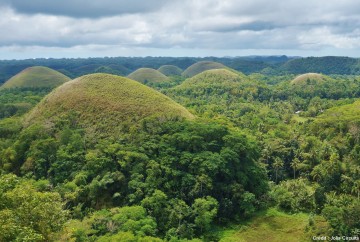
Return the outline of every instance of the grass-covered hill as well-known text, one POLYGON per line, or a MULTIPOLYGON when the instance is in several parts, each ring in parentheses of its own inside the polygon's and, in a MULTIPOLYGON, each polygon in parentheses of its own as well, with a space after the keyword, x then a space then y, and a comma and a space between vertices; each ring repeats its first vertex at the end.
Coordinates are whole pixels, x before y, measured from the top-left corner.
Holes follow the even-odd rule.
POLYGON ((182 69, 176 66, 172 65, 165 65, 161 66, 158 70, 158 71, 167 76, 181 76, 181 75, 183 71, 182 69))
POLYGON ((236 95, 241 88, 240 86, 245 82, 243 81, 250 81, 244 74, 240 73, 233 72, 227 69, 213 69, 211 70, 207 70, 187 79, 182 83, 171 90, 175 92, 181 96, 187 96, 196 98, 200 98, 211 97, 214 95, 219 96, 224 95, 236 95))
POLYGON ((260 91, 259 91, 262 84, 250 79, 242 73, 237 73, 227 69, 214 69, 212 70, 207 70, 190 78, 187 79, 179 85, 166 91, 168 95, 186 107, 193 109, 196 113, 210 112, 216 114, 222 113, 226 110, 236 108, 232 105, 240 105, 241 101, 242 100, 250 95, 255 96, 259 96, 260 91), (220 105, 222 108, 216 111, 215 107, 219 107, 220 105))
POLYGON ((298 76, 291 81, 291 84, 295 85, 299 85, 316 84, 314 85, 319 84, 325 81, 326 81, 327 77, 321 74, 315 73, 307 73, 298 76))
POLYGON ((235 83, 239 82, 246 78, 245 75, 235 73, 226 69, 214 69, 210 70, 207 70, 196 75, 186 80, 180 85, 175 88, 179 90, 196 89, 208 89, 212 87, 226 88, 230 87, 235 83))
POLYGON ((163 74, 157 70, 150 68, 141 68, 137 70, 128 75, 128 78, 139 82, 144 84, 151 83, 159 83, 164 82, 168 80, 168 77, 163 74))
POLYGON ((8 81, 1 86, 0 89, 19 88, 53 88, 58 86, 70 80, 70 78, 66 76, 59 72, 49 68, 41 66, 36 66, 27 68, 8 80, 8 81))
POLYGON ((89 65, 85 65, 78 67, 70 69, 66 72, 73 73, 72 76, 78 77, 83 75, 97 73, 105 73, 123 76, 127 76, 132 71, 122 65, 118 64, 100 65, 102 64, 91 64, 89 65))
POLYGON ((214 69, 222 69, 227 68, 227 67, 220 63, 209 61, 200 61, 188 67, 182 74, 183 76, 188 77, 192 77, 204 71, 214 69))
POLYGON ((332 126, 332 127, 343 128, 347 129, 347 125, 351 125, 355 123, 359 123, 360 121, 360 100, 358 100, 351 104, 343 105, 331 108, 327 110, 322 114, 317 117, 315 121, 316 123, 324 125, 323 127, 332 126))
POLYGON ((308 74, 303 74, 296 77, 290 81, 286 81, 281 83, 275 87, 278 90, 274 93, 277 97, 292 96, 296 95, 301 97, 310 99, 315 97, 326 98, 337 100, 343 98, 358 98, 360 94, 360 81, 356 76, 348 77, 328 76, 323 74, 311 73, 306 73, 308 74))
POLYGON ((192 119, 194 116, 183 107, 164 95, 135 81, 123 77, 107 74, 91 74, 76 79, 66 83, 55 90, 43 99, 32 111, 26 118, 26 124, 38 122, 52 126, 64 118, 72 117, 77 123, 88 131, 105 135, 112 134, 116 134, 148 117, 155 117, 159 119, 166 120, 179 118, 192 119))

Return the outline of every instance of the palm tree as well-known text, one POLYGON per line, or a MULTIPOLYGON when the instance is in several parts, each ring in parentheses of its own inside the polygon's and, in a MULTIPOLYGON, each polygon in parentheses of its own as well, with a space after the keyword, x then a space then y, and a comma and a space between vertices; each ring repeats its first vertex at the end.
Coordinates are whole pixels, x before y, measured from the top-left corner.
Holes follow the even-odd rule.
POLYGON ((273 164, 273 168, 275 169, 276 180, 276 184, 278 180, 278 173, 280 169, 281 168, 285 165, 284 164, 281 158, 277 157, 276 156, 275 161, 273 164))
POLYGON ((319 181, 321 180, 323 172, 322 171, 321 167, 318 165, 319 166, 315 166, 311 173, 311 175, 314 181, 320 182, 319 181))
POLYGON ((360 200, 360 180, 356 180, 358 181, 355 181, 353 186, 352 187, 352 193, 357 194, 357 199, 360 200))
POLYGON ((301 163, 299 159, 297 158, 293 159, 293 160, 291 164, 292 169, 293 167, 293 173, 294 171, 293 176, 294 174, 294 180, 296 177, 296 171, 299 167, 301 163))

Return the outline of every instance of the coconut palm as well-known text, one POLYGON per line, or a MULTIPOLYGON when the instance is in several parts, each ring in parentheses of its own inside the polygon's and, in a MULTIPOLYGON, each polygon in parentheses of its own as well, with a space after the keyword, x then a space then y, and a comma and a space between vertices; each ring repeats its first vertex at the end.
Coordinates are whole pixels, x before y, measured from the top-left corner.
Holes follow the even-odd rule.
POLYGON ((279 171, 284 165, 284 163, 281 158, 277 157, 276 158, 274 164, 273 162, 273 167, 275 171, 276 180, 276 184, 278 180, 278 175, 279 171))

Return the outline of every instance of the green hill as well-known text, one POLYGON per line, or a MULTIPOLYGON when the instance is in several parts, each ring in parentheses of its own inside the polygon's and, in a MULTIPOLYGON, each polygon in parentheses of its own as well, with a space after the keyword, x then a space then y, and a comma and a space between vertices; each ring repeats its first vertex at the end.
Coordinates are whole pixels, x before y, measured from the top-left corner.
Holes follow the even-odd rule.
POLYGON ((58 86, 70 80, 70 78, 57 71, 54 70, 47 67, 39 66, 36 66, 27 68, 8 80, 8 81, 1 86, 0 89, 17 88, 53 88, 58 86))
POLYGON ((360 100, 358 100, 351 104, 348 104, 335 107, 331 108, 327 110, 316 118, 315 122, 333 126, 340 126, 340 123, 349 124, 355 122, 360 122, 360 100))
POLYGON ((178 93, 187 96, 187 94, 192 95, 194 94, 202 96, 217 95, 221 95, 239 87, 239 85, 242 81, 246 79, 246 76, 242 74, 237 74, 233 72, 226 69, 215 69, 211 70, 207 70, 196 75, 191 78, 186 79, 182 84, 173 89, 178 93))
POLYGON ((290 82, 292 83, 290 84, 296 85, 300 85, 315 84, 319 84, 324 82, 327 78, 327 77, 321 74, 315 73, 307 73, 298 76, 290 82))
POLYGON ((192 65, 185 70, 182 74, 183 76, 188 77, 192 77, 204 71, 214 69, 222 69, 227 68, 227 67, 220 63, 209 61, 201 61, 192 65))
POLYGON ((183 71, 183 70, 176 66, 172 65, 165 65, 161 66, 158 70, 158 71, 167 76, 181 76, 181 75, 183 71))
POLYGON ((164 95, 135 81, 123 77, 107 74, 92 74, 80 77, 64 84, 56 89, 43 99, 30 113, 26 118, 25 125, 39 122, 50 126, 54 125, 62 119, 65 120, 70 117, 74 118, 79 125, 92 133, 108 135, 112 134, 116 135, 131 126, 148 117, 155 117, 164 120, 179 118, 192 119, 194 116, 183 107, 164 95))
POLYGON ((129 78, 144 84, 149 83, 158 83, 163 82, 168 80, 168 77, 163 74, 157 70, 150 68, 140 68, 128 75, 128 79, 129 78))

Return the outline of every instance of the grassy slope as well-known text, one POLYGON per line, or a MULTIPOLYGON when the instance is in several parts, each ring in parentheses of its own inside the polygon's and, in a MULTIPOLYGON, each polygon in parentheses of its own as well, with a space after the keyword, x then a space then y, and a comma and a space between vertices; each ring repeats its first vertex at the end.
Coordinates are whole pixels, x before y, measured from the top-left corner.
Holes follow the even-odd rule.
POLYGON ((263 241, 270 242, 292 242, 307 241, 308 235, 306 235, 305 229, 308 224, 308 220, 309 216, 306 214, 298 214, 290 215, 280 212, 275 209, 270 209, 260 213, 247 223, 240 226, 241 227, 221 231, 220 234, 221 238, 220 242, 259 242, 263 241))
POLYGON ((326 80, 327 77, 321 74, 315 73, 308 73, 297 76, 295 79, 294 78, 291 82, 291 84, 301 85, 305 85, 307 83, 307 79, 308 80, 312 81, 316 83, 321 83, 326 80))
POLYGON ((239 74, 239 75, 226 69, 211 69, 213 70, 208 70, 200 73, 186 80, 180 85, 176 88, 182 89, 180 88, 187 88, 198 87, 203 86, 204 88, 208 86, 209 85, 215 85, 219 84, 221 85, 235 83, 240 81, 245 78, 247 78, 243 75, 239 74))
POLYGON ((161 66, 158 70, 158 71, 167 76, 180 76, 182 74, 183 70, 176 66, 172 65, 165 65, 161 66))
POLYGON ((315 122, 317 122, 336 125, 337 124, 341 121, 342 122, 348 122, 348 123, 356 121, 358 122, 360 119, 360 100, 359 100, 355 102, 354 103, 340 106, 331 108, 327 110, 316 118, 315 122))
POLYGON ((183 83, 169 91, 169 93, 176 93, 175 97, 176 96, 191 96, 195 94, 200 98, 210 96, 214 99, 216 95, 223 95, 224 93, 235 94, 244 80, 248 80, 246 76, 242 74, 237 74, 226 69, 214 69, 202 72, 191 78, 186 79, 183 83))
POLYGON ((61 73, 46 67, 38 66, 30 67, 24 70, 13 77, 6 82, 0 89, 12 88, 21 87, 49 87, 51 88, 56 87, 70 80, 71 79, 61 73))
POLYGON ((208 61, 201 61, 192 65, 185 70, 182 74, 183 76, 188 77, 192 77, 204 71, 214 69, 222 69, 227 68, 227 67, 220 63, 208 61))
POLYGON ((77 122, 92 133, 116 134, 122 131, 123 124, 132 125, 147 117, 156 117, 165 120, 179 117, 188 119, 192 119, 194 116, 183 107, 164 95, 150 88, 130 79, 118 76, 107 74, 91 74, 76 79, 66 83, 56 89, 42 100, 29 114, 24 121, 26 125, 36 122, 41 122, 50 125, 55 122, 60 117, 65 117, 70 113, 77 112, 77 122))
POLYGON ((152 83, 156 83, 163 82, 168 80, 168 77, 163 74, 157 70, 149 68, 139 68, 139 69, 135 71, 128 75, 128 78, 143 83, 151 82, 152 83))

